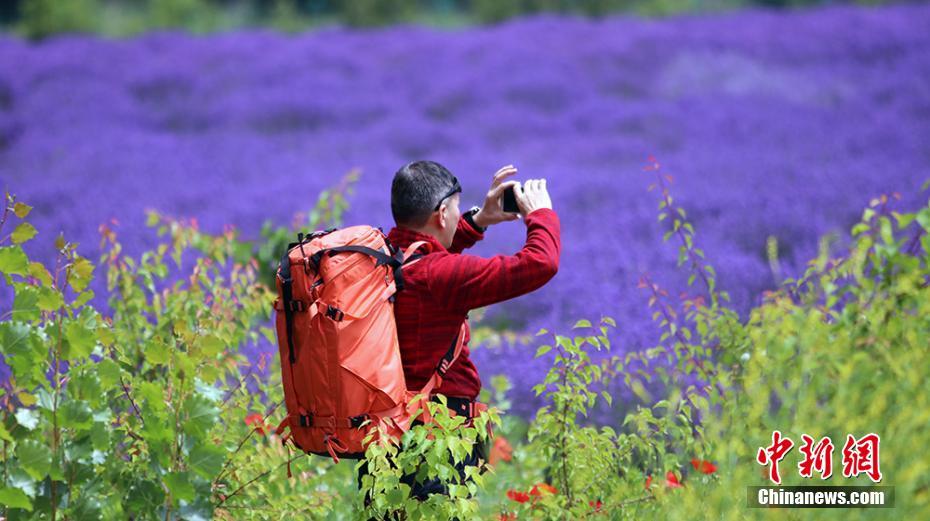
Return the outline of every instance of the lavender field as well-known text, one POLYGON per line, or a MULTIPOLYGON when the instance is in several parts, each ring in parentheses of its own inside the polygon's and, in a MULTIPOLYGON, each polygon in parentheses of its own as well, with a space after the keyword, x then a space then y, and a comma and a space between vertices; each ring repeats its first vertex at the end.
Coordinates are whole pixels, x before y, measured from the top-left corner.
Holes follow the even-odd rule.
MULTIPOLYGON (((169 32, 117 41, 86 37, 59 37, 38 44, 0 37, 0 185, 35 207, 31 218, 40 232, 31 252, 49 259, 59 230, 96 258, 99 224, 116 217, 126 249, 137 253, 154 243, 155 233, 144 226, 144 208, 197 219, 204 229, 218 231, 229 222, 254 240, 264 219, 287 225, 295 212, 309 210, 318 194, 356 166, 363 173, 344 223, 390 227, 389 188, 394 170, 411 159, 430 158, 447 165, 464 184, 463 207, 480 203, 494 170, 513 162, 523 178, 546 177, 564 228, 561 272, 544 290, 489 310, 484 322, 532 332, 606 314, 617 319, 616 346, 621 351, 649 346, 659 337, 636 279, 645 272, 675 295, 686 288, 687 274, 675 269, 676 247, 665 243, 643 163, 651 153, 675 179, 672 191, 695 223, 697 239, 739 309, 747 311, 776 280, 765 253, 769 236, 778 239, 781 275, 796 274, 815 253, 820 235, 846 232, 872 196, 899 191, 906 207, 921 199, 920 187, 930 170, 930 5, 875 9, 836 8, 790 13, 756 12, 654 21, 615 17, 599 21, 542 16, 490 27, 453 31, 408 27, 363 31, 327 29, 294 37, 261 31, 199 37, 169 32)), ((519 395, 528 397, 548 363, 533 360, 532 346, 473 349, 486 386, 493 374, 509 374, 519 395)), ((494 226, 473 253, 484 255, 516 252, 525 233, 520 222, 494 226)), ((537 402, 517 399, 515 411, 529 415, 537 402)))

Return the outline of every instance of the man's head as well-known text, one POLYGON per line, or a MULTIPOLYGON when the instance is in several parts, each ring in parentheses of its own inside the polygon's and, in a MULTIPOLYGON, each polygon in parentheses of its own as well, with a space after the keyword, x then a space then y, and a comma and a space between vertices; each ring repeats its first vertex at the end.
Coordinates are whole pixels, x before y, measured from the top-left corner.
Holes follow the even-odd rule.
POLYGON ((391 198, 392 214, 397 225, 432 235, 446 248, 450 248, 461 213, 459 207, 459 194, 461 187, 455 177, 444 166, 432 161, 416 161, 406 165, 396 172, 392 183, 391 198))

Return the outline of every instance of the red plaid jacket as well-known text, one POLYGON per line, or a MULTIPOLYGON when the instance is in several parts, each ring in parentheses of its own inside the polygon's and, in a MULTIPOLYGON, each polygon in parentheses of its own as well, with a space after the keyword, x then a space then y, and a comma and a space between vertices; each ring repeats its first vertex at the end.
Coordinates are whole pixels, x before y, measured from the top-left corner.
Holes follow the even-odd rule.
POLYGON ((406 382, 409 389, 418 390, 426 384, 462 323, 466 321, 465 346, 459 358, 448 370, 439 389, 434 391, 450 396, 475 400, 481 388, 481 381, 467 345, 470 335, 466 318, 469 310, 507 300, 530 292, 542 286, 557 273, 560 253, 560 223, 557 215, 552 209, 538 209, 526 216, 527 238, 524 247, 513 256, 502 255, 486 258, 460 253, 483 238, 483 234, 471 227, 464 218, 459 220, 451 248, 447 250, 432 236, 401 227, 392 228, 387 236, 393 245, 404 249, 415 241, 428 241, 417 251, 428 254, 404 269, 405 289, 397 294, 394 309, 406 382))

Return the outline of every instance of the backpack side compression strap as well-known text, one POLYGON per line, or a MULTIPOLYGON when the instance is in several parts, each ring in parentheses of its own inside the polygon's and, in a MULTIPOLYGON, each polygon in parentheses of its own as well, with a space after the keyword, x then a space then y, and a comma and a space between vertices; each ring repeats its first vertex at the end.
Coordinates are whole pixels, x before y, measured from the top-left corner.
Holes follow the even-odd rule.
POLYGON ((286 328, 286 333, 289 352, 289 360, 292 365, 296 362, 296 357, 293 339, 293 331, 294 313, 293 304, 292 279, 290 271, 290 267, 289 250, 284 253, 279 265, 279 276, 281 280, 282 292, 282 303, 284 308, 286 328))

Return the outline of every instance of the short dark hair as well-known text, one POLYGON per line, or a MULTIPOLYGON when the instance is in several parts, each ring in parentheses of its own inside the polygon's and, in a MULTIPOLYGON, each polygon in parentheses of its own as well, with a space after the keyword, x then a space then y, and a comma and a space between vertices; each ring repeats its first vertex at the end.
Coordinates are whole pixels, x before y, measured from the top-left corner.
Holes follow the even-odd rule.
POLYGON ((391 209, 395 222, 399 225, 418 227, 424 225, 441 200, 456 185, 456 179, 447 168, 433 161, 421 160, 409 163, 398 170, 394 175, 391 191, 391 209))

